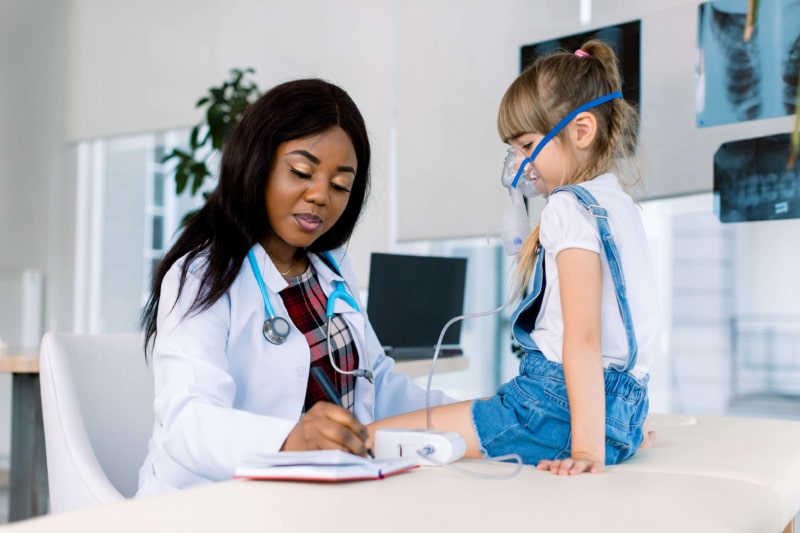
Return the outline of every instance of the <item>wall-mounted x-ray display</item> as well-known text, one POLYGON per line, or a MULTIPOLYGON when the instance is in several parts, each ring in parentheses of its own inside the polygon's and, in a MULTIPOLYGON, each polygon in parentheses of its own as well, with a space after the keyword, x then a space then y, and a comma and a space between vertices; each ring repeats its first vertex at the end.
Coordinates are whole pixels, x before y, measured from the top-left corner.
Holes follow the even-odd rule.
POLYGON ((764 137, 723 143, 714 155, 714 185, 715 211, 721 222, 735 222, 800 218, 800 166, 795 166, 795 170, 787 170, 787 161, 789 152, 790 134, 778 134, 764 137))
POLYGON ((619 59, 623 94, 628 103, 638 108, 640 100, 640 59, 641 25, 639 20, 607 27, 528 45, 521 46, 520 65, 522 71, 539 56, 562 50, 573 51, 578 49, 587 41, 591 39, 601 39, 613 48, 619 59))
POLYGON ((711 126, 795 114, 800 42, 800 0, 764 0, 759 3, 749 39, 745 35, 748 0, 714 0, 699 5, 696 69, 696 117, 698 126, 711 126))

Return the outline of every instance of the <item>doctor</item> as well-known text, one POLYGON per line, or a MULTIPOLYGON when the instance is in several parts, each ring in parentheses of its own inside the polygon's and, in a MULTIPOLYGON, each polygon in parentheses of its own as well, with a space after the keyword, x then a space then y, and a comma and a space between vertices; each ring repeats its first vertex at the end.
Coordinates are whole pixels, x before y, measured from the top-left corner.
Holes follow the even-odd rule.
MULTIPOLYGON (((363 119, 352 99, 338 86, 310 78, 279 84, 250 106, 227 142, 222 156, 218 186, 199 213, 189 221, 154 273, 152 293, 143 313, 143 324, 155 379, 154 426, 147 456, 141 469, 138 495, 156 494, 231 478, 236 465, 282 450, 342 449, 363 456, 372 444, 363 423, 424 407, 426 394, 405 376, 392 373, 393 361, 384 354, 361 304, 345 247, 363 207, 369 188, 370 143, 363 119), (325 401, 324 392, 309 373, 316 365, 331 378, 343 408, 325 401)), ((439 405, 453 400, 436 392, 431 401, 439 405)))

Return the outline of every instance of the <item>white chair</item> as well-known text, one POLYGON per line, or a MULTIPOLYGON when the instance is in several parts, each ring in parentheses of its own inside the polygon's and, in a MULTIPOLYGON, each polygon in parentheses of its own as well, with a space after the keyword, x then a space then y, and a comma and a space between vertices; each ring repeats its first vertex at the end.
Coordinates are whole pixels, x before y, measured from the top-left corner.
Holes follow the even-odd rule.
POLYGON ((137 333, 91 335, 47 332, 43 338, 40 353, 40 379, 49 489, 50 511, 55 513, 119 500, 133 496, 137 490, 138 471, 144 460, 153 422, 153 374, 143 358, 143 336, 137 333))

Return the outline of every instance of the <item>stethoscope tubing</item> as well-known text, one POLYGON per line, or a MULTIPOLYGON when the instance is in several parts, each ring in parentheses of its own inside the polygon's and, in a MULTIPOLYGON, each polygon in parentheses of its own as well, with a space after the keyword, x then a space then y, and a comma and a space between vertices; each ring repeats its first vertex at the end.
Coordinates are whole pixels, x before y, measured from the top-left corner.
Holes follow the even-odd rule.
MULTIPOLYGON (((252 248, 247 255, 250 266, 262 296, 266 317, 262 330, 263 335, 267 341, 277 345, 283 344, 290 334, 291 328, 288 321, 283 317, 277 316, 270 301, 268 292, 252 248)), ((348 303, 353 309, 360 312, 360 307, 352 295, 347 292, 345 281, 334 280, 334 289, 328 297, 326 308, 326 334, 327 348, 329 360, 334 370, 342 374, 366 378, 370 383, 374 383, 374 374, 370 356, 366 354, 367 369, 356 369, 349 371, 342 369, 335 363, 332 352, 331 337, 331 322, 334 315, 335 300, 341 299, 348 303)), ((330 252, 322 252, 334 272, 341 275, 338 265, 330 252)))

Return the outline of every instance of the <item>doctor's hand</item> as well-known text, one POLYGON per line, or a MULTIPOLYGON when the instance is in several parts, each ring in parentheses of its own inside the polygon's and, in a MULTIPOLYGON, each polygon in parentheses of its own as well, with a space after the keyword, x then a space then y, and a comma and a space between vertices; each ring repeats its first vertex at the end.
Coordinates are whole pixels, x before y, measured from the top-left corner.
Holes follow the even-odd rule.
POLYGON ((303 416, 285 440, 281 451, 296 451, 330 449, 339 449, 356 455, 365 456, 371 445, 366 427, 360 423, 350 411, 330 403, 320 401, 313 405, 311 409, 303 416))

